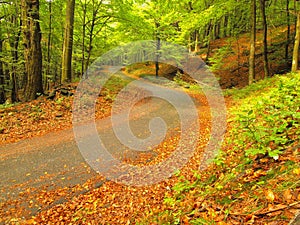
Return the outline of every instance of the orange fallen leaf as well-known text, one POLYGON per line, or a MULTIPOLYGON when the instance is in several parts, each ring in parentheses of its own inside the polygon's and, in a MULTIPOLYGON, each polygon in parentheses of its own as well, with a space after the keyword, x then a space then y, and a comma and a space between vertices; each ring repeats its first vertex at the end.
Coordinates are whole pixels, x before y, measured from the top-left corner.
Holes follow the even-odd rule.
POLYGON ((25 221, 27 225, 28 224, 36 224, 35 220, 33 218, 25 221))
POLYGON ((288 189, 284 191, 283 194, 284 199, 288 202, 290 202, 291 198, 292 200, 292 195, 290 189, 288 189))

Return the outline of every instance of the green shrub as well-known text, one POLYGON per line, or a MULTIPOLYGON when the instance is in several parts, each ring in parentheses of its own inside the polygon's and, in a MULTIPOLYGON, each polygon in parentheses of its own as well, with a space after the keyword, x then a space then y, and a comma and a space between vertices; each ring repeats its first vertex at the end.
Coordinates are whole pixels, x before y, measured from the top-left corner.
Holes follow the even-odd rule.
POLYGON ((269 81, 271 82, 275 79, 279 79, 275 86, 266 91, 255 96, 251 94, 246 98, 236 107, 232 110, 231 114, 235 115, 231 121, 237 124, 231 132, 231 136, 235 137, 235 142, 239 147, 246 146, 245 152, 246 156, 250 155, 265 154, 276 159, 282 151, 299 139, 300 109, 300 78, 298 74, 290 74, 287 76, 283 76, 275 78, 269 81))

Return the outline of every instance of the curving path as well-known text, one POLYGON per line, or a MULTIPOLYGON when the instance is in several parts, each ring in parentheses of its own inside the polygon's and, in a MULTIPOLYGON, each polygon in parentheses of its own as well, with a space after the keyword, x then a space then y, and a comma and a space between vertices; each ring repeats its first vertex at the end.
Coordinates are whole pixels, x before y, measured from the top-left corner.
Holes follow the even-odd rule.
MULTIPOLYGON (((44 136, 25 140, 17 143, 9 144, 0 146, 0 223, 10 223, 15 221, 19 218, 24 219, 29 218, 37 213, 69 200, 75 196, 89 191, 100 186, 105 182, 105 178, 93 171, 85 161, 82 156, 75 141, 72 129, 62 131, 48 134, 44 136)), ((167 126, 167 136, 179 134, 179 119, 176 110, 166 101, 156 98, 149 98, 147 101, 137 105, 132 109, 130 116, 130 126, 136 137, 145 138, 149 136, 149 121, 155 117, 161 117, 165 122, 167 126)), ((110 117, 96 121, 97 131, 110 153, 122 160, 126 157, 130 157, 131 161, 139 160, 139 152, 132 151, 128 154, 124 154, 128 149, 121 144, 117 142, 111 123, 111 118, 110 117)), ((113 126, 118 126, 127 122, 121 119, 113 126)), ((155 152, 149 151, 149 160, 155 157, 155 152)), ((175 92, 181 91, 168 87, 165 87, 175 92)), ((202 104, 194 100, 198 108, 202 104)), ((90 131, 85 129, 85 135, 89 135, 90 131)), ((188 110, 184 104, 182 104, 183 110, 188 110)))

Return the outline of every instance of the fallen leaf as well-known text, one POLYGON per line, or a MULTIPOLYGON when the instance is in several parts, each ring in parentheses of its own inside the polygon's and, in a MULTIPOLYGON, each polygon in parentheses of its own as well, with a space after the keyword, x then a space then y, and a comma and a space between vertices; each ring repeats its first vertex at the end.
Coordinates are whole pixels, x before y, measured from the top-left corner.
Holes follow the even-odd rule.
POLYGON ((25 221, 27 225, 28 224, 35 224, 35 220, 33 218, 25 221))
POLYGON ((300 168, 295 168, 293 171, 294 174, 299 175, 300 175, 300 168))
POLYGON ((269 202, 273 202, 275 198, 275 196, 273 192, 271 192, 273 191, 269 189, 265 192, 266 198, 269 202))
POLYGON ((284 199, 288 202, 290 202, 291 198, 292 200, 292 195, 290 189, 288 189, 284 191, 283 194, 284 199))

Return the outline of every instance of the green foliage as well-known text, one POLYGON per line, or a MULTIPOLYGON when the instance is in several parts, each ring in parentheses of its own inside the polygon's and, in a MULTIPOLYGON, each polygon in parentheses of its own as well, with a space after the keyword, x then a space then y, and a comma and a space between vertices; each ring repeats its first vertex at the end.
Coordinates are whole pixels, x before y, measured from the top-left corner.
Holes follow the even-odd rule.
POLYGON ((225 46, 217 50, 215 54, 209 60, 212 65, 210 66, 210 70, 214 72, 214 71, 222 69, 224 69, 223 66, 223 62, 224 58, 225 58, 234 53, 231 47, 231 46, 227 45, 229 46, 225 46))
POLYGON ((231 113, 235 115, 232 120, 236 125, 231 134, 235 137, 235 144, 240 147, 247 145, 248 146, 245 151, 246 156, 251 155, 265 154, 276 159, 280 153, 296 141, 299 140, 300 110, 300 87, 299 89, 300 79, 298 74, 290 74, 287 76, 278 76, 268 81, 270 85, 274 80, 276 85, 260 95, 250 94, 248 98, 244 99, 231 113))
POLYGON ((182 193, 188 191, 192 188, 193 188, 194 185, 190 183, 190 181, 184 179, 184 177, 181 177, 182 181, 177 183, 172 189, 178 193, 182 193))
POLYGON ((103 88, 107 90, 109 94, 114 95, 116 94, 129 83, 134 79, 127 77, 126 77, 123 75, 114 74, 114 75, 109 78, 111 79, 108 79, 103 88))
POLYGON ((11 103, 13 104, 9 103, 3 103, 5 104, 0 104, 0 109, 5 109, 10 108, 19 104, 20 103, 11 103))
POLYGON ((217 224, 213 221, 210 221, 202 218, 198 218, 193 220, 192 221, 191 219, 190 224, 195 225, 212 225, 217 224))

